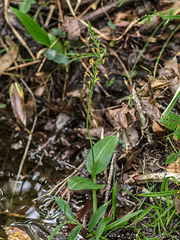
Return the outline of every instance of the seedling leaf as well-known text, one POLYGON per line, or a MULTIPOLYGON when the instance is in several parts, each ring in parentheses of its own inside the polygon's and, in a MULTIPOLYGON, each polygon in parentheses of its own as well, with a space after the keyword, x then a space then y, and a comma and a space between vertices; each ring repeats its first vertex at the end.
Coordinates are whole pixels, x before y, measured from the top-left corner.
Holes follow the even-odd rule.
POLYGON ((106 185, 100 185, 93 183, 90 179, 82 177, 74 176, 76 177, 72 177, 68 179, 68 185, 71 190, 78 190, 91 189, 95 189, 95 190, 103 188, 106 185))
POLYGON ((67 222, 66 222, 64 223, 63 223, 57 226, 53 231, 49 237, 48 240, 51 240, 58 232, 63 226, 67 224, 67 222))
POLYGON ((70 234, 68 238, 68 240, 76 240, 79 233, 82 227, 80 225, 76 225, 78 226, 74 227, 70 234))
POLYGON ((92 216, 89 221, 88 228, 91 230, 94 228, 101 218, 105 212, 107 207, 108 207, 108 206, 110 202, 109 200, 108 202, 103 205, 96 210, 96 211, 92 216))
POLYGON ((96 240, 98 240, 101 236, 104 230, 104 229, 108 223, 112 220, 110 217, 106 217, 104 218, 99 222, 96 234, 96 240))
POLYGON ((113 214, 113 219, 115 219, 116 205, 116 197, 117 187, 117 183, 116 181, 113 191, 112 196, 112 200, 113 214))
POLYGON ((55 199, 57 203, 60 208, 64 213, 66 217, 70 220, 75 220, 75 218, 71 210, 66 202, 61 199, 57 197, 55 197, 55 199))

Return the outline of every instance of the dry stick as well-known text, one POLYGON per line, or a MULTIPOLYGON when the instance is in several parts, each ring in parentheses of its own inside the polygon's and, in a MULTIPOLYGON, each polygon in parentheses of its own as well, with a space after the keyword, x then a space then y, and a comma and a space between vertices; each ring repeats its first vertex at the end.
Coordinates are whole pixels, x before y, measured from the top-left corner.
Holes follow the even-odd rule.
MULTIPOLYGON (((15 183, 13 190, 12 196, 11 198, 11 202, 12 204, 13 196, 14 196, 17 185, 17 183, 20 177, 20 173, 21 174, 24 163, 29 149, 31 141, 32 141, 32 135, 34 131, 36 124, 37 120, 37 116, 35 112, 35 115, 32 127, 30 132, 32 133, 30 135, 29 133, 28 141, 25 149, 24 154, 21 161, 18 172, 15 183)), ((23 79, 20 79, 23 83, 30 93, 33 99, 33 100, 35 106, 35 98, 31 90, 28 86, 24 81, 23 79)))
POLYGON ((48 191, 48 193, 41 196, 35 199, 33 199, 33 201, 37 200, 43 197, 51 195, 59 186, 61 186, 55 194, 56 195, 62 188, 67 182, 69 178, 75 175, 85 163, 87 161, 83 161, 80 165, 75 171, 74 169, 74 172, 66 178, 56 185, 55 187, 48 191))
POLYGON ((62 101, 66 100, 65 99, 66 91, 67 86, 67 82, 69 77, 68 71, 70 70, 68 70, 69 68, 66 64, 66 72, 64 84, 63 89, 62 97, 62 101))
MULTIPOLYGON (((104 16, 104 12, 111 12, 115 10, 122 1, 123 0, 119 0, 117 1, 116 1, 108 5, 103 7, 104 8, 100 8, 95 11, 89 13, 84 16, 83 16, 82 20, 86 21, 86 22, 90 21, 94 21, 104 16)), ((134 0, 126 0, 124 3, 124 5, 126 5, 130 3, 134 2, 134 0)))
MULTIPOLYGON (((135 179, 137 182, 141 184, 141 183, 145 183, 146 181, 151 182, 163 182, 164 179, 168 177, 173 177, 177 179, 178 183, 180 183, 180 175, 179 173, 163 172, 158 173, 160 172, 156 173, 153 173, 140 176, 138 179, 135 179)), ((173 182, 173 179, 169 179, 169 181, 173 182)))
POLYGON ((66 2, 68 6, 70 11, 74 18, 76 16, 71 4, 70 0, 66 0, 66 2))
POLYGON ((47 27, 51 19, 54 12, 55 7, 56 6, 51 4, 50 6, 50 10, 47 18, 45 22, 44 26, 47 27))
POLYGON ((92 8, 94 11, 96 9, 98 4, 100 0, 96 0, 96 1, 90 4, 84 11, 79 17, 78 15, 78 19, 81 19, 89 10, 90 9, 92 8))
POLYGON ((118 142, 119 144, 119 141, 120 135, 118 130, 117 135, 117 141, 118 143, 117 142, 116 148, 114 152, 112 157, 111 164, 109 172, 109 176, 108 178, 106 190, 104 204, 108 202, 108 198, 110 189, 111 189, 111 184, 113 176, 113 174, 115 167, 117 152, 117 147, 119 146, 118 142))
MULTIPOLYGON (((21 68, 22 68, 35 64, 40 62, 40 60, 35 60, 35 61, 27 63, 25 63, 18 65, 18 69, 21 68)), ((11 71, 16 69, 15 65, 14 67, 11 67, 6 70, 7 71, 11 71)))
POLYGON ((7 11, 8 9, 9 2, 8 0, 4 0, 4 12, 6 21, 14 33, 15 35, 24 47, 26 48, 30 55, 33 59, 34 60, 36 59, 32 52, 31 51, 26 43, 21 36, 12 25, 9 20, 8 17, 7 11))
POLYGON ((132 90, 132 99, 133 99, 136 110, 138 112, 139 118, 142 128, 142 129, 146 129, 147 138, 149 143, 152 141, 152 137, 149 131, 147 121, 148 123, 148 121, 145 116, 142 110, 142 107, 139 99, 136 92, 135 87, 135 85, 132 90))
MULTIPOLYGON (((106 36, 106 35, 102 33, 98 30, 96 28, 92 27, 92 31, 93 29, 95 33, 100 35, 100 36, 106 40, 111 41, 111 39, 106 36)), ((80 22, 88 28, 89 26, 88 25, 84 20, 80 19, 79 20, 80 22)))
POLYGON ((58 0, 57 2, 59 11, 58 20, 58 26, 60 29, 60 22, 64 23, 62 22, 64 22, 62 10, 61 5, 61 0, 58 0))

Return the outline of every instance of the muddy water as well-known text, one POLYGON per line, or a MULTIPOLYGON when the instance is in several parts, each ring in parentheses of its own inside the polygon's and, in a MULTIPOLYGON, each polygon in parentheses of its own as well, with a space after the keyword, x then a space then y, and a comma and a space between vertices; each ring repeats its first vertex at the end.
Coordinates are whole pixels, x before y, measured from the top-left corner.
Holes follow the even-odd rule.
MULTIPOLYGON (((74 167, 78 167, 84 160, 88 152, 87 148, 89 143, 85 140, 79 138, 77 142, 77 136, 76 136, 65 128, 61 136, 57 131, 54 135, 51 133, 45 133, 49 136, 44 143, 37 145, 37 136, 33 140, 28 151, 22 172, 20 176, 20 180, 16 181, 16 178, 21 160, 25 149, 28 138, 28 135, 23 131, 16 131, 14 130, 16 126, 10 121, 1 121, 0 126, 1 130, 0 163, 0 236, 5 238, 5 228, 9 226, 17 227, 28 233, 32 240, 37 240, 38 239, 43 240, 47 239, 51 231, 56 227, 58 223, 64 220, 62 212, 59 209, 54 203, 54 195, 58 189, 51 193, 49 191, 66 178, 71 173, 74 171, 74 167), (45 149, 42 148, 43 144, 47 143, 47 139, 51 139, 49 145, 47 144, 45 149), (63 139, 69 140, 70 146, 67 142, 63 139), (36 150, 41 146, 40 151, 36 150), (14 190, 15 182, 16 184, 16 189, 14 190)), ((70 204, 75 215, 91 197, 91 195, 88 191, 83 193, 71 193, 70 204)), ((110 239, 131 239, 134 234, 132 231, 121 231, 121 233, 111 234, 110 239)), ((68 239, 69 231, 66 227, 57 235, 57 239, 68 239)), ((61 194, 65 192, 66 186, 60 190, 61 194)), ((85 177, 87 174, 87 170, 82 170, 85 177)), ((67 195, 65 195, 65 199, 67 199, 67 195)), ((81 235, 79 239, 83 238, 81 235)))

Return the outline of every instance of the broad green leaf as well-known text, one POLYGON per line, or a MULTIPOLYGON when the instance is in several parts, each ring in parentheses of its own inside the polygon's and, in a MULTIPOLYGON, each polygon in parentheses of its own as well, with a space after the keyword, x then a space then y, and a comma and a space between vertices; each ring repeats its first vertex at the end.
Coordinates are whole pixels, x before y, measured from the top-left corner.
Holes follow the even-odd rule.
POLYGON ((113 191, 112 196, 112 200, 113 214, 113 219, 115 219, 116 205, 116 197, 117 187, 117 183, 116 181, 113 191))
POLYGON ((179 155, 178 153, 173 153, 169 155, 165 163, 168 164, 170 164, 174 162, 178 159, 179 155))
POLYGON ((30 9, 32 4, 36 3, 36 1, 34 0, 23 0, 19 5, 19 10, 24 13, 30 12, 29 11, 30 9))
POLYGON ((50 45, 52 45, 56 40, 56 42, 52 47, 52 49, 56 50, 57 53, 64 53, 64 48, 60 41, 57 41, 57 39, 54 35, 50 34, 48 34, 49 42, 50 40, 50 45))
POLYGON ((66 33, 57 28, 52 28, 51 31, 56 35, 62 38, 65 38, 66 37, 66 33))
POLYGON ((75 218, 71 210, 66 202, 61 199, 57 197, 55 197, 55 199, 57 203, 60 208, 64 213, 69 220, 75 220, 75 218))
POLYGON ((180 124, 178 124, 178 126, 174 133, 173 132, 174 137, 178 140, 180 139, 180 124))
POLYGON ((83 226, 77 225, 78 226, 74 227, 70 234, 68 238, 68 240, 76 240, 79 233, 82 227, 83 226))
POLYGON ((51 44, 51 43, 48 36, 47 32, 42 29, 37 22, 36 22, 27 15, 23 13, 17 9, 16 8, 10 7, 12 10, 16 15, 22 23, 32 37, 39 43, 49 47, 51 44))
POLYGON ((180 121, 179 115, 178 117, 175 113, 170 113, 165 117, 164 117, 160 120, 167 128, 171 130, 175 130, 177 128, 180 121))
POLYGON ((59 64, 64 64, 66 65, 70 62, 69 61, 65 55, 61 53, 57 53, 53 60, 55 62, 59 64))
POLYGON ((25 125, 26 127, 26 111, 24 103, 24 94, 23 90, 20 85, 16 82, 14 83, 12 83, 9 88, 9 93, 12 107, 13 111, 14 114, 19 124, 24 127, 25 125))
POLYGON ((99 222, 96 234, 96 240, 98 240, 101 236, 106 226, 112 219, 110 217, 106 217, 104 218, 99 222))
POLYGON ((47 49, 45 50, 44 50, 43 54, 48 58, 46 59, 53 60, 56 55, 56 51, 53 49, 47 49))
POLYGON ((76 177, 72 177, 68 179, 68 185, 71 190, 77 190, 92 189, 96 190, 99 189, 103 188, 106 185, 100 185, 93 183, 90 179, 82 177, 74 176, 76 177))
POLYGON ((90 150, 87 157, 86 164, 87 169, 92 176, 96 175, 104 170, 108 165, 110 161, 115 148, 117 143, 117 136, 111 135, 112 136, 108 136, 103 139, 99 141, 93 146, 94 158, 94 167, 93 164, 92 150, 90 150))
POLYGON ((88 228, 91 230, 95 227, 100 220, 101 218, 104 214, 110 202, 109 200, 108 202, 103 205, 97 209, 95 213, 94 213, 90 219, 88 224, 88 228))
POLYGON ((116 228, 120 228, 124 226, 125 223, 126 225, 127 220, 128 220, 136 216, 142 212, 144 210, 139 210, 126 216, 121 218, 122 219, 119 219, 116 221, 110 224, 105 227, 105 231, 116 228))

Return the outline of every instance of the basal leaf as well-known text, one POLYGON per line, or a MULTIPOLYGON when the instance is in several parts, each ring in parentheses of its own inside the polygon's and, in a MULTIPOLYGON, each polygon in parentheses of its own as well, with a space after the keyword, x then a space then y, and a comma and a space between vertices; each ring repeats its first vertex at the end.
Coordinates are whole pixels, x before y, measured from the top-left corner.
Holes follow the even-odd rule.
POLYGON ((82 227, 80 225, 76 225, 78 226, 74 227, 70 234, 68 238, 68 240, 76 240, 79 233, 82 227))
POLYGON ((36 22, 27 15, 15 8, 11 7, 10 7, 12 10, 16 15, 22 23, 32 37, 39 43, 49 47, 51 44, 50 40, 49 39, 48 33, 41 28, 37 22, 36 22))
POLYGON ((69 63, 69 61, 65 55, 61 53, 55 53, 57 52, 53 49, 46 49, 43 53, 47 58, 48 59, 53 61, 59 64, 65 64, 65 65, 69 63))
POLYGON ((93 164, 92 150, 90 150, 88 156, 87 155, 86 165, 87 169, 92 176, 95 175, 96 175, 101 172, 106 168, 110 161, 115 148, 117 143, 117 136, 113 135, 109 136, 108 136, 103 139, 99 141, 93 146, 94 158, 94 167, 93 164))
POLYGON ((173 134, 176 139, 179 140, 180 138, 180 124, 178 124, 178 126, 173 134))
POLYGON ((103 188, 106 185, 100 185, 93 183, 90 179, 82 177, 74 176, 76 177, 72 177, 68 179, 68 185, 71 190, 78 190, 91 189, 95 189, 95 190, 103 188))
POLYGON ((94 213, 90 219, 88 224, 88 228, 91 230, 95 227, 100 220, 101 218, 104 214, 110 202, 109 200, 108 202, 103 205, 97 209, 95 213, 94 213))
POLYGON ((43 54, 48 58, 46 59, 53 60, 56 55, 56 51, 53 49, 47 49, 43 51, 43 54))
POLYGON ((55 199, 57 203, 60 208, 64 213, 69 220, 75 220, 75 218, 71 210, 66 202, 61 199, 57 197, 55 197, 55 199))
POLYGON ((57 53, 62 53, 60 54, 64 53, 64 48, 61 42, 59 41, 57 41, 57 39, 54 35, 50 34, 48 34, 49 42, 50 40, 50 45, 52 45, 56 40, 56 42, 52 47, 52 49, 56 50, 57 53))
POLYGON ((55 57, 54 56, 53 61, 59 64, 63 64, 67 65, 69 62, 69 61, 66 56, 66 55, 61 53, 57 53, 55 57))

